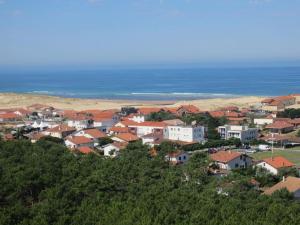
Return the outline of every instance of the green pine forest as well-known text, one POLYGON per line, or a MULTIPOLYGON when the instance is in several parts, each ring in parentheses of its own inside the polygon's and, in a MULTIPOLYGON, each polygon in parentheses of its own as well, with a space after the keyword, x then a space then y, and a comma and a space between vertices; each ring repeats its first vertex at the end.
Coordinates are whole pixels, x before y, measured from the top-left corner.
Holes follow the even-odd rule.
MULTIPOLYGON (((61 144, 54 141, 44 139, 33 144, 25 140, 9 141, 11 142, 0 141, 0 224, 7 225, 44 225, 49 224, 64 225, 156 225, 191 225, 195 224, 212 225, 218 224, 231 225, 298 225, 300 220, 300 204, 285 190, 277 192, 271 196, 264 196, 248 182, 255 174, 252 170, 235 171, 228 177, 221 179, 211 176, 207 172, 208 158, 206 153, 194 154, 186 165, 173 166, 164 161, 164 155, 172 146, 165 144, 161 147, 158 156, 151 158, 147 147, 138 142, 130 145, 117 158, 108 159, 96 154, 84 155, 72 153, 61 144), (225 190, 222 195, 216 191, 221 187, 225 190)), ((264 176, 256 178, 262 183, 273 184, 277 182, 276 178, 264 176)))

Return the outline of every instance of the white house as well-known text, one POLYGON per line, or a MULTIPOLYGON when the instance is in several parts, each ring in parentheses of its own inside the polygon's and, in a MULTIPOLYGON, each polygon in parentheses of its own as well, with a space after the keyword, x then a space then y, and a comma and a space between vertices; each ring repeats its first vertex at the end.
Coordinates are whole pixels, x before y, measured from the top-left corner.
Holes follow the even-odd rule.
POLYGON ((241 142, 245 142, 253 140, 257 138, 258 136, 258 129, 254 128, 250 128, 247 126, 246 126, 227 125, 223 126, 219 126, 218 128, 218 131, 222 139, 229 140, 227 139, 233 138, 237 138, 241 140, 241 142))
POLYGON ((265 169, 270 173, 276 175, 280 172, 280 170, 288 168, 291 168, 295 166, 294 164, 285 158, 281 156, 276 156, 278 157, 273 157, 264 159, 255 166, 260 167, 265 169))
POLYGON ((108 131, 111 127, 113 127, 118 121, 118 117, 116 116, 112 116, 114 117, 94 117, 93 120, 93 125, 94 127, 99 129, 103 131, 104 132, 108 131))
POLYGON ((253 122, 254 122, 254 124, 258 126, 262 126, 266 125, 271 124, 274 122, 274 118, 270 117, 265 117, 267 118, 255 118, 253 122))
POLYGON ((210 155, 210 157, 214 163, 214 164, 218 165, 220 169, 229 170, 241 168, 246 168, 252 165, 252 158, 245 154, 239 153, 240 152, 228 151, 220 151, 216 153, 210 155))
POLYGON ((177 151, 175 152, 169 153, 165 156, 165 160, 171 163, 172 164, 176 165, 178 164, 182 164, 186 163, 189 159, 189 155, 185 152, 181 151, 177 151))
POLYGON ((78 117, 80 116, 72 118, 71 118, 67 120, 67 122, 68 126, 73 127, 74 127, 78 130, 85 129, 93 127, 92 121, 87 118, 83 117, 78 117))
POLYGON ((58 125, 52 128, 50 128, 44 131, 43 133, 46 135, 59 138, 64 138, 69 135, 76 131, 77 130, 73 127, 70 127, 64 124, 59 124, 61 125, 58 125))
POLYGON ((168 126, 164 128, 164 139, 187 142, 200 142, 204 141, 205 132, 205 128, 202 126, 184 126, 180 125, 178 126, 168 126))
POLYGON ((158 134, 163 134, 163 129, 165 128, 166 124, 162 122, 158 122, 146 121, 147 122, 138 123, 127 126, 132 129, 135 129, 137 136, 140 137, 149 134, 153 133, 158 134))
POLYGON ((104 155, 104 156, 108 156, 113 158, 114 157, 118 156, 119 153, 121 149, 122 149, 126 147, 126 144, 115 142, 113 143, 111 143, 106 145, 102 147, 104 155))
POLYGON ((153 134, 148 134, 141 137, 142 141, 142 143, 151 146, 149 147, 154 147, 155 145, 159 145, 163 140, 163 135, 159 135, 158 133, 158 135, 151 133, 153 134))
POLYGON ((74 136, 83 136, 90 139, 94 141, 95 145, 96 146, 97 146, 100 138, 102 138, 106 137, 106 134, 95 128, 91 128, 93 129, 87 129, 81 130, 75 133, 74 136))
POLYGON ((65 144, 68 148, 74 149, 85 146, 93 148, 92 147, 94 146, 94 142, 93 140, 83 136, 71 136, 67 138, 66 137, 65 144))
POLYGON ((127 119, 131 121, 133 121, 139 123, 145 122, 145 116, 141 114, 132 114, 128 116, 127 119))

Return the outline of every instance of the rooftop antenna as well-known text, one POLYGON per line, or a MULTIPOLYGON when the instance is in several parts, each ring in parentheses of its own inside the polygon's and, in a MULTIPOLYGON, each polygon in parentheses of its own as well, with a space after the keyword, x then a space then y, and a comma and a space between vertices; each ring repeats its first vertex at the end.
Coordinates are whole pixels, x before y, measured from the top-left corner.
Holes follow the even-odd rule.
POLYGON ((274 133, 270 134, 272 135, 272 156, 273 158, 274 150, 274 133))

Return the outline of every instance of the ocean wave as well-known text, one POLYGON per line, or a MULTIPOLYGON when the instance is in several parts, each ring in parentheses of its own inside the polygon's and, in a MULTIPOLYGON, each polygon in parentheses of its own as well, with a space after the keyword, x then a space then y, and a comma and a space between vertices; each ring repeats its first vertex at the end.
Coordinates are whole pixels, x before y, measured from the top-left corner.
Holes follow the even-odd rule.
MULTIPOLYGON (((136 95, 145 96, 149 95, 160 96, 191 96, 208 97, 224 97, 229 97, 240 96, 235 94, 217 93, 203 93, 185 92, 165 92, 167 93, 159 92, 132 92, 131 95, 136 95)), ((123 94, 121 95, 125 95, 127 94, 123 94)))

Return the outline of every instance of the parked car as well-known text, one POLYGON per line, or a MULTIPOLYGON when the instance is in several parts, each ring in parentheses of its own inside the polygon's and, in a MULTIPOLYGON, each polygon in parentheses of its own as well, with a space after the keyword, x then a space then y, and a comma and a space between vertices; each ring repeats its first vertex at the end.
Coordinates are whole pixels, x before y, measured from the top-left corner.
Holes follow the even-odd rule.
POLYGON ((254 149, 249 148, 248 150, 247 148, 245 152, 249 154, 251 154, 256 152, 256 150, 254 149))
POLYGON ((270 151, 271 149, 269 145, 264 144, 260 144, 258 147, 258 150, 263 151, 270 151))
POLYGON ((208 149, 208 153, 211 154, 217 153, 219 151, 215 150, 217 149, 212 148, 208 149))

